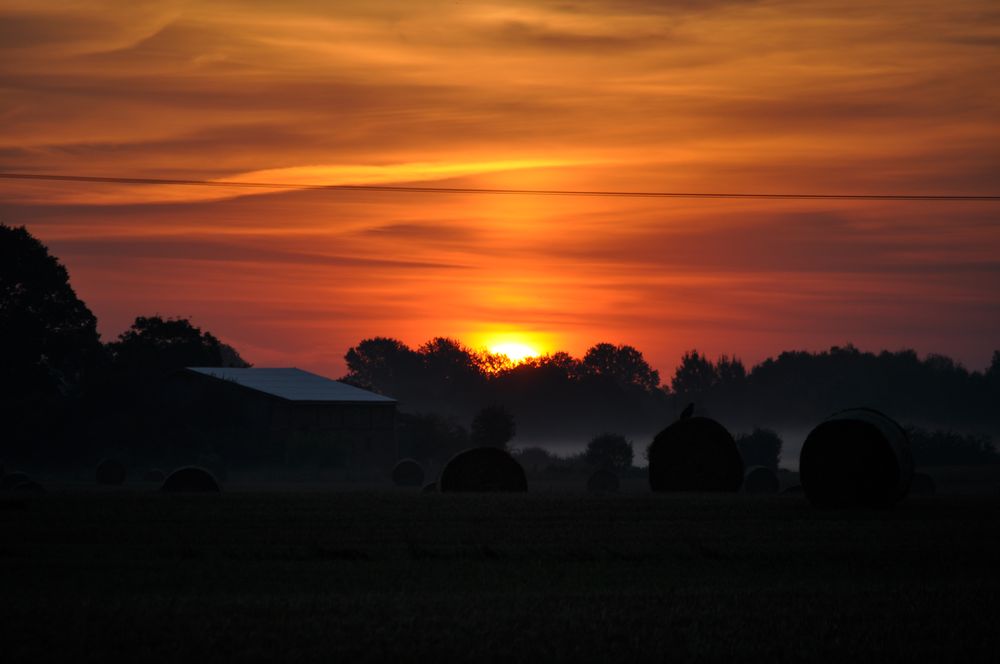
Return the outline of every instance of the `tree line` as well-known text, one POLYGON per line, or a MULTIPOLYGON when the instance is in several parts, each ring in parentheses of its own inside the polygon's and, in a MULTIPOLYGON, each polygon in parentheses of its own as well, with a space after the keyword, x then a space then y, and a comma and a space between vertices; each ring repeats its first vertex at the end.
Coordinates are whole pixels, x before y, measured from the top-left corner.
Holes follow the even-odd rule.
MULTIPOLYGON (((499 355, 474 351, 455 340, 439 336, 416 348, 386 336, 361 340, 346 352, 347 382, 397 398, 402 412, 398 428, 400 447, 424 458, 439 458, 457 447, 494 439, 507 423, 494 419, 488 426, 470 427, 476 414, 507 413, 514 447, 525 447, 533 441, 577 441, 580 446, 607 432, 641 443, 638 455, 654 433, 671 422, 688 403, 696 402, 699 413, 715 416, 734 431, 755 432, 787 426, 811 426, 833 411, 857 405, 879 408, 926 433, 919 439, 926 458, 949 459, 950 450, 961 449, 960 459, 994 459, 995 454, 989 434, 1000 430, 1000 351, 985 372, 970 371, 945 356, 918 357, 914 351, 869 353, 849 345, 818 353, 790 351, 747 369, 739 359, 722 355, 714 361, 694 350, 685 354, 666 383, 634 346, 598 343, 578 358, 561 351, 516 364, 499 355)), ((201 432, 184 430, 153 407, 158 380, 183 366, 249 366, 232 347, 186 320, 141 315, 115 340, 102 344, 94 315, 72 290, 66 269, 27 229, 0 225, 0 422, 0 458, 52 465, 88 462, 105 450, 127 450, 134 455, 165 441, 211 457, 214 446, 201 432)), ((761 433, 761 459, 774 459, 774 441, 761 433)))

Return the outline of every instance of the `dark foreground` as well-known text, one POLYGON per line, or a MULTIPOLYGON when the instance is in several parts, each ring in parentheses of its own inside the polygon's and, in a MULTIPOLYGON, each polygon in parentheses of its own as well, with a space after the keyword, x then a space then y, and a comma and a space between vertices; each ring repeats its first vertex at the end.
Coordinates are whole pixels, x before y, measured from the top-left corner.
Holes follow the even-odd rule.
POLYGON ((435 495, 386 491, 367 493, 229 493, 218 496, 182 496, 126 491, 0 497, 0 626, 4 661, 351 661, 364 660, 623 661, 1000 661, 1000 498, 987 496, 913 498, 893 510, 861 513, 816 512, 800 497, 699 496, 435 495))

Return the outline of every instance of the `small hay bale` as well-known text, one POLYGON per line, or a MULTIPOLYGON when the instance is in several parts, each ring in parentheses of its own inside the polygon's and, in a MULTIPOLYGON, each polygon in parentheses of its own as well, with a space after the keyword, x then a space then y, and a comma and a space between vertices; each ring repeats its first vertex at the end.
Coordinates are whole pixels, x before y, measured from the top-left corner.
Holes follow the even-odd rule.
POLYGON ((902 499, 908 492, 913 476, 913 465, 909 442, 906 433, 894 420, 875 410, 856 408, 835 413, 812 430, 803 445, 800 457, 800 480, 807 497, 815 507, 888 507, 902 499))
POLYGON ((26 474, 21 472, 13 472, 15 473, 5 474, 0 480, 0 490, 10 490, 20 483, 31 481, 30 477, 26 474))
POLYGON ((125 466, 119 461, 115 459, 104 459, 98 465, 96 469, 96 480, 99 484, 108 485, 122 485, 125 481, 127 473, 125 466))
POLYGON ((438 493, 438 486, 436 482, 431 482, 422 487, 422 493, 438 493))
POLYGON ((648 450, 648 472, 651 489, 655 492, 675 491, 737 492, 743 484, 744 464, 734 438, 724 426, 712 419, 703 417, 692 417, 676 421, 657 435, 648 450))
POLYGON ((608 469, 599 469, 592 474, 588 479, 587 484, 587 491, 593 493, 610 493, 617 492, 620 487, 620 482, 618 477, 615 473, 608 469))
POLYGON ((44 487, 36 481, 28 479, 28 480, 17 483, 11 489, 11 491, 18 492, 43 493, 45 492, 44 487))
POLYGON ((404 487, 418 487, 424 484, 425 473, 421 464, 415 460, 410 458, 405 458, 396 463, 392 470, 391 474, 393 483, 397 486, 404 487))
POLYGON ((155 483, 161 483, 165 480, 165 475, 163 471, 158 469, 149 469, 144 473, 142 478, 144 482, 155 483))
POLYGON ((518 462, 505 450, 492 447, 477 447, 460 452, 448 461, 441 473, 439 487, 441 492, 527 492, 527 482, 525 472, 518 462))
POLYGON ((936 492, 936 485, 934 479, 929 475, 925 473, 915 473, 910 488, 910 493, 916 495, 934 495, 936 492))
POLYGON ((781 491, 781 495, 800 495, 804 493, 804 491, 801 485, 792 485, 781 491))
POLYGON ((780 490, 780 481, 775 471, 769 467, 763 466, 752 466, 746 470, 743 486, 743 492, 750 494, 777 494, 780 490))
POLYGON ((207 469, 195 466, 187 466, 174 471, 164 480, 161 490, 167 492, 184 492, 219 493, 221 489, 216 479, 207 469))

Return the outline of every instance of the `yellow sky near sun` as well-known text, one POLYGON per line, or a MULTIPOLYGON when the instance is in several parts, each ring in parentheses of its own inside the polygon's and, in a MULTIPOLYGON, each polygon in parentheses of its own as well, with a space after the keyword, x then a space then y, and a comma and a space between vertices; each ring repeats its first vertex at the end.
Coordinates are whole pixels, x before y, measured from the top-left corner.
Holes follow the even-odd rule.
MULTIPOLYGON (((565 189, 995 194, 1000 153, 1000 89, 993 83, 1000 60, 1000 10, 990 1, 865 3, 829 0, 683 3, 587 0, 572 3, 361 0, 78 2, 4 0, 0 5, 0 171, 303 184, 422 184, 431 186, 565 189)), ((438 334, 459 336, 475 347, 508 342, 580 353, 597 340, 635 344, 666 374, 686 348, 739 353, 752 360, 786 348, 854 343, 952 353, 977 366, 985 363, 1000 333, 1000 227, 995 206, 569 199, 537 197, 387 194, 17 182, 1 182, 0 219, 28 226, 69 265, 75 285, 112 337, 140 313, 190 315, 261 363, 297 364, 337 374, 345 348, 366 336, 392 335, 416 345, 438 334)))

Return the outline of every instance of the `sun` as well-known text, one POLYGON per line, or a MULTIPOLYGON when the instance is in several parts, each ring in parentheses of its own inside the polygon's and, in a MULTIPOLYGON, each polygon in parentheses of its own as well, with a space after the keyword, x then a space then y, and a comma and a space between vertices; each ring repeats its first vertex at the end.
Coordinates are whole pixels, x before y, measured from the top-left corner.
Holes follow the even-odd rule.
POLYGON ((491 353, 504 355, 514 363, 520 363, 528 359, 536 357, 540 355, 539 351, 533 347, 527 344, 513 341, 504 341, 489 345, 488 349, 491 353))

